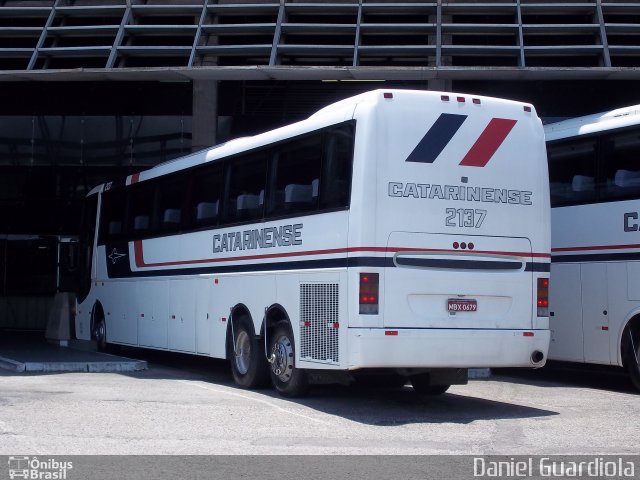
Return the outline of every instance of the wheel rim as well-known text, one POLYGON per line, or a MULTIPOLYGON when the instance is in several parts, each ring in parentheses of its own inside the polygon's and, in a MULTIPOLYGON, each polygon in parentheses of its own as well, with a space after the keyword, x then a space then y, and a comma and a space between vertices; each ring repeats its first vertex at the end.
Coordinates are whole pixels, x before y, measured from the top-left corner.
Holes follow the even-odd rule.
POLYGON ((243 375, 247 373, 250 367, 251 345, 250 338, 246 331, 241 330, 238 335, 235 342, 235 364, 238 372, 243 375))
POLYGON ((271 366, 272 371, 278 379, 283 382, 287 382, 290 380, 293 369, 294 353, 292 343, 286 335, 281 335, 276 340, 273 346, 273 362, 271 366))

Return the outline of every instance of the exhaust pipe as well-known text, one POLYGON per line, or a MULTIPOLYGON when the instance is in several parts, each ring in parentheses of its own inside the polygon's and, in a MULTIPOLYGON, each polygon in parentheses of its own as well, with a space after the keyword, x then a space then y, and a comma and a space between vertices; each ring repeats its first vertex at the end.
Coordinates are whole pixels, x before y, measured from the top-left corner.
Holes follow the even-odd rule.
POLYGON ((541 351, 537 350, 531 354, 531 361, 533 364, 537 364, 541 363, 544 359, 544 355, 541 351))

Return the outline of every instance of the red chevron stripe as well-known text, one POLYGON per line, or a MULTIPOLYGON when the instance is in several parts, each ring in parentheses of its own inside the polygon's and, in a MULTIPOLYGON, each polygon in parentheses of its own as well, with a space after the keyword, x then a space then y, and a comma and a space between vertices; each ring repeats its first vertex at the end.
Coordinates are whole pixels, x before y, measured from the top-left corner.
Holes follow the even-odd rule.
POLYGON ((493 118, 460 163, 460 165, 467 166, 484 167, 489 161, 503 142, 514 126, 517 122, 517 120, 497 118, 493 118))

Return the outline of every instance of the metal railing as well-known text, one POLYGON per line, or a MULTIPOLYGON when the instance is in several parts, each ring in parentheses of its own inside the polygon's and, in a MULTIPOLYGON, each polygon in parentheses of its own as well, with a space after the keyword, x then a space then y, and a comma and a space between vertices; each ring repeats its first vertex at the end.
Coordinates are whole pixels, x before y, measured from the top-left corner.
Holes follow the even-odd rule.
POLYGON ((310 1, 211 0, 199 1, 74 0, 24 1, 0 0, 0 70, 42 70, 83 68, 120 69, 130 67, 265 66, 306 66, 511 67, 640 67, 640 3, 610 0, 566 1, 538 0, 450 1, 412 2, 352 0, 310 1))

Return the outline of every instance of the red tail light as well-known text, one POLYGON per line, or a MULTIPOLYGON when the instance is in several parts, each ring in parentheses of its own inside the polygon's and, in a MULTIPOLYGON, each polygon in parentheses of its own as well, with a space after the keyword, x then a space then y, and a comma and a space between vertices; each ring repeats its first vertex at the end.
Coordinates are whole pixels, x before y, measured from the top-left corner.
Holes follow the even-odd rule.
POLYGON ((537 317, 549 317, 549 278, 537 278, 537 317))
POLYGON ((360 273, 359 296, 359 314, 379 314, 379 273, 360 273))

